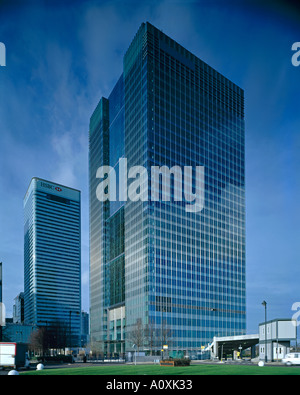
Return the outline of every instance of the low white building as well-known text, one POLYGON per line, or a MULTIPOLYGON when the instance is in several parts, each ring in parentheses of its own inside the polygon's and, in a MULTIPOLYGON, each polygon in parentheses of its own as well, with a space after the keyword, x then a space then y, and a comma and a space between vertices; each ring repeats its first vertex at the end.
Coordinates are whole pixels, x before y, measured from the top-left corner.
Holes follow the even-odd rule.
POLYGON ((276 319, 259 324, 259 359, 265 361, 279 361, 283 358, 285 354, 289 353, 290 349, 290 341, 296 340, 297 332, 297 323, 295 320, 287 319, 276 319))

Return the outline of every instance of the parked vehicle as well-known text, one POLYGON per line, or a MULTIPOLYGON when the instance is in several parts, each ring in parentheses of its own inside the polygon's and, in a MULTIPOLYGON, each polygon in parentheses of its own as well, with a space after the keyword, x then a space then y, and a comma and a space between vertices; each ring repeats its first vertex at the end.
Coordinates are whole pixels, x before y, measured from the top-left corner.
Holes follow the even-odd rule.
POLYGON ((295 365, 300 365, 300 353, 288 353, 282 360, 282 362, 288 366, 295 365))
POLYGON ((27 345, 22 343, 0 343, 0 368, 4 369, 7 368, 12 368, 16 370, 20 368, 29 368, 29 360, 27 350, 27 345))

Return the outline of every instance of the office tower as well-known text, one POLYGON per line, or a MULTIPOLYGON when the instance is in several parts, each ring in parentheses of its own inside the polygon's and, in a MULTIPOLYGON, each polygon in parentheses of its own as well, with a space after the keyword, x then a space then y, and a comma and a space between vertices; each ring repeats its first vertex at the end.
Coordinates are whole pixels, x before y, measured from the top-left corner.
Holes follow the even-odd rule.
MULTIPOLYGON (((124 57, 123 72, 108 98, 101 99, 90 120, 90 155, 89 159, 90 195, 90 304, 91 342, 99 345, 104 352, 133 351, 137 332, 141 327, 145 335, 144 348, 159 354, 166 345, 170 356, 192 355, 213 340, 213 336, 245 334, 246 317, 245 298, 245 188, 244 129, 244 91, 148 22, 143 23, 138 31, 124 57), (135 182, 133 166, 145 168, 149 178, 146 187, 147 199, 131 199, 118 187, 135 182), (197 167, 204 168, 203 209, 194 211, 186 209, 197 184, 197 167), (184 171, 185 167, 193 169, 184 180, 184 191, 190 191, 180 201, 178 185, 173 182, 168 195, 163 196, 166 183, 176 178, 175 169, 184 171), (117 188, 105 188, 112 196, 106 200, 99 199, 99 185, 110 177, 96 170, 109 165, 117 188), (158 185, 151 182, 153 167, 158 167, 161 172, 158 185), (160 199, 152 199, 158 192, 160 199), (166 169, 173 169, 167 176, 166 169)), ((144 183, 136 195, 144 188, 144 183)))
POLYGON ((37 178, 33 178, 24 199, 24 279, 25 323, 45 327, 56 341, 62 346, 74 347, 80 344, 81 316, 81 201, 80 191, 37 178))
POLYGON ((13 312, 13 323, 16 324, 23 324, 24 322, 24 293, 22 292, 14 299, 13 312))
POLYGON ((84 347, 89 343, 89 332, 90 334, 89 327, 89 314, 83 311, 81 313, 81 346, 84 347))

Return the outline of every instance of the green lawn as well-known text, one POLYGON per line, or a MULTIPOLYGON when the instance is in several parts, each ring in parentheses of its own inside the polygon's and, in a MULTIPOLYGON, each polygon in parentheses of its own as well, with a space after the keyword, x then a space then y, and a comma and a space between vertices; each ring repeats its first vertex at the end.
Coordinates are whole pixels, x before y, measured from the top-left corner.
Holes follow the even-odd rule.
POLYGON ((162 367, 155 365, 139 365, 97 366, 76 367, 55 369, 51 368, 40 371, 34 371, 22 372, 21 375, 127 375, 125 376, 132 375, 300 375, 300 368, 287 367, 281 366, 267 366, 263 367, 239 365, 212 365, 204 364, 202 365, 193 365, 189 367, 162 367))

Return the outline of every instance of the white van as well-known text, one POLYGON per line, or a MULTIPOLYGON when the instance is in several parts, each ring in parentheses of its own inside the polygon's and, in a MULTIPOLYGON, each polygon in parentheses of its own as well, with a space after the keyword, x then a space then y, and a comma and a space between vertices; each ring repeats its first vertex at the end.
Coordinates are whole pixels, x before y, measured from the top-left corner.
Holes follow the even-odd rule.
POLYGON ((24 368, 24 367, 28 369, 30 365, 27 350, 27 345, 22 343, 0 343, 0 368, 4 369, 9 367, 15 369, 24 368))
POLYGON ((300 365, 300 353, 288 353, 282 360, 282 362, 288 366, 295 365, 300 365))

